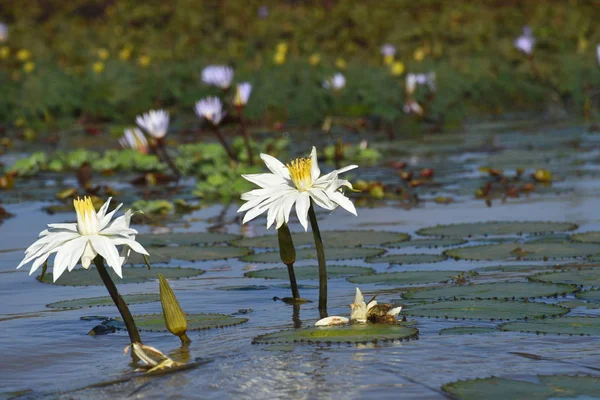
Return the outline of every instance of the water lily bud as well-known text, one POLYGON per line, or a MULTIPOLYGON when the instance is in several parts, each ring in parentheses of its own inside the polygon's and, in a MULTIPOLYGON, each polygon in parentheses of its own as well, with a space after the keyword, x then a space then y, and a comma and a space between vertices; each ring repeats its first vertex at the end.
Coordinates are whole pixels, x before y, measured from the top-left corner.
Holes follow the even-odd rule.
POLYGON ((179 337, 184 342, 189 342, 190 340, 186 334, 187 328, 187 322, 186 317, 175 295, 168 282, 162 274, 158 274, 159 281, 160 297, 164 317, 167 329, 173 334, 179 337))
POLYGON ((284 264, 288 265, 294 263, 296 259, 296 255, 291 233, 286 223, 284 223, 278 230, 278 236, 280 252, 281 259, 284 264))

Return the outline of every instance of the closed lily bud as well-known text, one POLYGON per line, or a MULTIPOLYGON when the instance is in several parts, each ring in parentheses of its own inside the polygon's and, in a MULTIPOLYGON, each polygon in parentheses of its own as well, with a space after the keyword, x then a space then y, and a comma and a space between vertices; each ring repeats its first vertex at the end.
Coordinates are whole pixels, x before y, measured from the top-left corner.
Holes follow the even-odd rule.
POLYGON ((173 334, 179 337, 182 342, 186 343, 191 341, 186 333, 187 329, 187 322, 186 317, 175 295, 168 282, 162 274, 158 274, 159 281, 160 297, 164 317, 167 329, 173 334))
POLYGON ((284 264, 288 265, 293 264, 296 260, 296 255, 291 233, 286 223, 284 223, 278 230, 278 236, 280 252, 281 259, 284 264))

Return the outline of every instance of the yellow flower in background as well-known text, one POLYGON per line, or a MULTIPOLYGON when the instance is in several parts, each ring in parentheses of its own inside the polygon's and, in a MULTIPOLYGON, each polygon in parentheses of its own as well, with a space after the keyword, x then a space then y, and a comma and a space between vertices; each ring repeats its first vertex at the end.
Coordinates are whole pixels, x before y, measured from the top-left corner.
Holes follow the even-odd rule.
POLYGON ((103 60, 105 60, 109 58, 110 54, 108 50, 104 48, 102 48, 97 51, 97 53, 98 57, 103 60))
POLYGON ((36 66, 34 62, 28 61, 30 62, 26 62, 23 66, 23 70, 27 73, 30 73, 34 71, 36 66))
POLYGON ((281 52, 277 52, 274 56, 274 58, 273 59, 276 64, 280 65, 285 63, 286 59, 286 54, 281 52))
POLYGON ((94 72, 97 74, 99 74, 103 72, 105 68, 105 66, 103 62, 97 61, 99 62, 95 62, 92 67, 94 72))
POLYGON ((10 55, 11 50, 10 49, 8 46, 2 46, 0 49, 0 59, 5 59, 9 57, 10 55))
POLYGON ((144 68, 149 66, 151 61, 151 59, 149 56, 145 55, 138 57, 138 64, 144 68))
POLYGON ((132 54, 133 48, 130 46, 126 46, 126 47, 122 49, 119 53, 119 58, 124 61, 126 61, 130 59, 132 54))
POLYGON ((22 117, 18 117, 14 122, 15 127, 20 128, 24 127, 26 124, 26 120, 22 117))
POLYGON ((311 55, 308 60, 310 65, 315 66, 319 64, 321 60, 321 58, 319 54, 315 53, 311 55))
POLYGON ((584 54, 586 51, 588 47, 588 41, 582 36, 581 35, 578 39, 578 45, 577 52, 580 54, 584 54))
POLYGON ((425 53, 424 49, 420 48, 419 48, 415 50, 413 56, 416 61, 422 61, 425 57, 425 53))
POLYGON ((277 44, 276 48, 276 52, 279 53, 287 53, 288 49, 288 44, 284 42, 281 42, 277 44))
POLYGON ((24 49, 22 49, 17 52, 16 57, 18 60, 23 62, 28 60, 31 56, 31 54, 28 50, 24 49))
POLYGON ((347 62, 342 58, 340 57, 336 59, 335 63, 336 67, 340 69, 345 69, 347 66, 347 62))
POLYGON ((394 55, 385 55, 384 58, 384 64, 389 65, 391 65, 394 61, 394 55))
POLYGON ((393 76, 398 76, 402 75, 405 70, 405 67, 403 63, 399 61, 396 61, 395 63, 394 61, 390 67, 390 71, 393 76))

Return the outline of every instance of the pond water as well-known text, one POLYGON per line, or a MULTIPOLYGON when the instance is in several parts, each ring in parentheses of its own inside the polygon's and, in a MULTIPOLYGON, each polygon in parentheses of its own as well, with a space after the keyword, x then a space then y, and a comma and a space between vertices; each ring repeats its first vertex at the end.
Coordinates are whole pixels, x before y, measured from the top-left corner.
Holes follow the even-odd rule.
MULTIPOLYGON (((28 274, 29 267, 14 270, 26 248, 48 223, 72 220, 72 214, 46 214, 43 202, 7 202, 4 207, 16 216, 1 224, 0 281, 0 347, 3 353, 0 368, 0 399, 20 390, 22 398, 255 398, 364 398, 424 399, 447 398, 440 386, 453 381, 493 376, 537 382, 537 375, 595 373, 585 366, 600 366, 600 350, 596 336, 577 336, 496 331, 469 335, 440 335, 440 329, 462 326, 495 327, 504 321, 428 318, 406 315, 419 330, 418 340, 354 344, 251 344, 254 337, 275 331, 312 326, 319 317, 317 306, 318 289, 301 287, 301 296, 315 302, 300 305, 299 315, 294 317, 294 307, 272 298, 290 296, 289 290, 277 286, 288 281, 244 277, 245 272, 283 265, 245 262, 235 259, 192 262, 174 260, 169 265, 202 268, 207 272, 197 277, 170 281, 185 312, 235 314, 246 308, 248 322, 231 327, 188 332, 193 343, 181 350, 179 340, 169 333, 142 332, 143 341, 182 361, 207 361, 193 369, 155 377, 136 375, 132 379, 99 388, 88 386, 132 375, 130 358, 122 355, 129 338, 123 331, 101 336, 86 335, 100 321, 86 321, 79 318, 92 315, 118 317, 114 306, 59 311, 45 307, 49 302, 107 295, 104 286, 71 287, 40 283, 28 274), (217 287, 260 284, 264 290, 223 291, 217 287), (513 352, 533 353, 546 358, 537 360, 520 356, 513 352)), ((417 230, 435 225, 493 221, 542 221, 569 222, 579 225, 572 233, 600 230, 598 166, 600 159, 595 137, 578 129, 529 132, 530 142, 540 146, 516 143, 526 134, 493 133, 499 151, 487 152, 476 146, 428 155, 417 148, 398 158, 410 160, 415 167, 434 165, 442 186, 431 192, 423 190, 420 196, 427 201, 407 207, 394 200, 380 202, 376 207, 358 206, 358 218, 336 209, 332 214, 318 213, 321 230, 370 230, 404 232, 418 239, 417 230), (491 207, 473 195, 482 178, 476 167, 495 163, 506 169, 548 167, 556 176, 552 187, 505 201, 494 200, 491 207), (439 204, 430 200, 441 194, 454 197, 451 204, 439 204), (581 141, 576 149, 565 144, 575 137, 581 141), (569 152, 564 158, 554 157, 559 150, 569 152)), ((174 232, 206 232, 216 221, 224 223, 222 231, 250 237, 267 234, 263 217, 241 228, 233 206, 213 205, 186 215, 181 222, 171 224, 174 232)), ((328 265, 368 266, 379 272, 448 270, 467 271, 486 266, 520 264, 547 266, 570 262, 586 262, 582 257, 568 260, 529 261, 499 260, 476 261, 447 259, 441 262, 404 265, 367 262, 363 259, 328 261, 328 265)), ((329 282, 329 315, 348 315, 356 284, 335 276, 329 282)), ((398 284, 359 284, 365 295, 378 293, 379 302, 402 301, 398 284)), ((528 272, 505 272, 472 277, 472 282, 505 281, 527 281, 528 272)), ((154 280, 144 283, 118 284, 121 294, 158 292, 158 283, 154 280)), ((387 254, 440 254, 449 248, 388 248, 387 254)), ((363 169, 365 174, 389 183, 395 181, 394 171, 382 166, 363 169)), ((134 314, 161 312, 160 302, 130 305, 134 314)), ((599 309, 576 307, 567 314, 598 316, 599 309)), ((490 237, 471 238, 469 245, 493 242, 490 237)), ((575 298, 571 296, 538 300, 554 303, 575 298)), ((521 243, 530 237, 508 235, 512 239, 521 243)), ((150 231, 149 226, 135 225, 142 234, 150 231)), ((299 261, 296 266, 315 265, 315 261, 299 261)), ((316 280, 301 280, 303 285, 318 285, 316 280)), ((293 231, 298 231, 299 225, 296 220, 290 224, 293 231)))

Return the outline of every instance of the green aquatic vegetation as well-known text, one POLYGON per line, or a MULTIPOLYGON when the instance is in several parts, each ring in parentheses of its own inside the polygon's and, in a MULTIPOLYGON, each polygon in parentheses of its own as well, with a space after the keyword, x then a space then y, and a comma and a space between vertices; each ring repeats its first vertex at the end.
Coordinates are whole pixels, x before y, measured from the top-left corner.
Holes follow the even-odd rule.
POLYGON ((253 344, 267 344, 286 343, 309 344, 325 344, 344 343, 349 344, 372 343, 400 340, 409 340, 418 336, 418 329, 400 324, 395 325, 381 324, 372 324, 356 324, 344 326, 320 327, 307 328, 292 330, 286 330, 258 336, 253 339, 253 344))
MULTIPOLYGON (((227 246, 164 246, 153 248, 148 259, 151 264, 160 263, 167 263, 173 260, 196 261, 204 261, 225 259, 232 258, 238 258, 247 255, 250 250, 246 248, 227 246)), ((144 257, 133 253, 127 262, 131 264, 144 264, 144 257)))
POLYGON ((442 261, 448 258, 444 255, 428 254, 394 254, 390 255, 374 257, 368 257, 365 261, 369 263, 382 263, 403 265, 404 264, 408 265, 426 263, 434 263, 442 261))
POLYGON ((350 282, 360 284, 368 284, 372 283, 390 285, 409 285, 430 283, 439 282, 447 282, 462 271, 408 271, 406 272, 382 273, 352 277, 347 280, 350 282))
POLYGON ((446 255, 451 258, 467 260, 506 260, 510 259, 521 260, 546 260, 576 258, 584 257, 600 253, 600 245, 596 244, 580 243, 505 243, 501 244, 495 244, 465 247, 458 248, 445 251, 446 255))
POLYGON ((549 233, 560 231, 568 231, 577 229, 577 225, 572 223, 562 222, 529 221, 523 222, 500 222, 492 221, 490 222, 453 224, 449 225, 439 225, 434 227, 424 228, 417 231, 418 234, 426 236, 435 236, 459 238, 467 238, 479 236, 510 235, 536 234, 549 233))
POLYGON ((503 272, 526 272, 540 270, 546 270, 554 268, 554 265, 543 265, 521 264, 517 264, 513 265, 507 264, 509 265, 502 265, 482 267, 476 268, 477 271, 494 272, 492 271, 503 272))
POLYGON ((568 317, 548 318, 541 320, 536 320, 524 322, 511 322, 500 325, 500 329, 506 331, 519 332, 548 333, 566 335, 583 335, 600 336, 600 318, 593 316, 578 316, 568 317))
POLYGON ((440 330, 439 335, 445 336, 446 335, 468 335, 481 334, 494 333, 498 332, 498 329, 494 327, 465 326, 457 326, 459 327, 445 328, 440 330))
POLYGON ((590 231, 592 232, 588 232, 573 234, 571 237, 572 240, 577 242, 588 243, 596 243, 600 244, 600 232, 596 231, 590 231))
POLYGON ((141 211, 145 214, 154 215, 167 215, 173 213, 175 209, 175 207, 173 203, 167 200, 138 200, 131 205, 132 209, 141 211))
POLYGON ((588 290, 577 293, 576 296, 579 299, 583 300, 596 302, 600 302, 600 289, 595 289, 593 290, 588 290))
MULTIPOLYGON (((187 324, 187 330, 190 331, 229 327, 245 323, 249 319, 230 316, 225 314, 201 313, 197 314, 186 314, 187 324)), ((165 323, 164 317, 162 313, 155 314, 133 315, 134 319, 138 327, 141 331, 166 332, 167 330, 165 323)), ((122 329, 125 327, 119 324, 113 324, 118 329, 122 329)), ((115 320, 120 322, 120 319, 115 320)))
MULTIPOLYGON (((342 160, 350 162, 354 162, 360 165, 375 165, 382 157, 381 152, 375 148, 369 147, 364 147, 359 144, 352 145, 343 145, 343 153, 342 160)), ((329 162, 335 161, 336 157, 336 145, 328 145, 323 150, 323 157, 329 162)))
MULTIPOLYGON (((114 303, 111 297, 107 296, 100 296, 102 297, 83 298, 79 299, 67 300, 47 304, 45 307, 59 309, 69 309, 88 308, 95 307, 114 306, 114 303)), ((140 304, 160 301, 159 295, 155 293, 144 293, 140 294, 135 294, 123 295, 122 297, 128 305, 136 304, 140 304)))
POLYGON ((386 244, 386 247, 391 248, 431 248, 446 247, 457 246, 469 243, 465 240, 461 239, 417 239, 415 240, 406 241, 400 242, 390 243, 386 244))
MULTIPOLYGON (((329 265, 327 269, 328 275, 329 278, 333 278, 371 274, 375 272, 372 268, 353 266, 349 266, 329 265)), ((288 280, 288 272, 286 268, 270 268, 268 269, 264 269, 246 272, 244 276, 250 278, 278 279, 283 280, 288 280)), ((298 267, 294 267, 295 275, 298 280, 314 280, 318 279, 318 266, 300 266, 298 267)))
MULTIPOLYGON (((365 248, 357 247, 353 248, 349 247, 327 247, 327 251, 325 255, 327 260, 336 260, 359 259, 375 256, 383 254, 386 250, 374 248, 365 248)), ((241 261, 255 263, 277 263, 281 262, 279 251, 269 251, 267 252, 257 253, 248 255, 241 258, 241 261)), ((296 250, 296 261, 315 259, 318 257, 314 248, 301 248, 296 250)))
MULTIPOLYGON (((409 240, 410 236, 404 233, 382 231, 360 230, 337 230, 335 231, 321 231, 321 233, 324 245, 328 247, 344 247, 373 246, 386 245, 392 242, 397 243, 409 240)), ((248 247, 263 248, 278 248, 277 235, 265 235, 249 238, 243 238, 233 242, 235 245, 248 247)), ((314 240, 311 232, 293 232, 293 240, 295 246, 303 246, 307 245, 314 246, 314 240)))
POLYGON ((582 286, 593 286, 597 287, 600 286, 600 268, 589 268, 581 269, 574 268, 561 271, 544 273, 543 273, 532 276, 528 279, 541 282, 561 283, 572 284, 582 286))
POLYGON ((177 245, 181 246, 196 245, 205 245, 219 243, 230 242, 239 239, 239 235, 235 235, 231 234, 214 232, 174 232, 166 234, 141 234, 136 236, 136 240, 141 244, 145 246, 156 246, 177 245))

